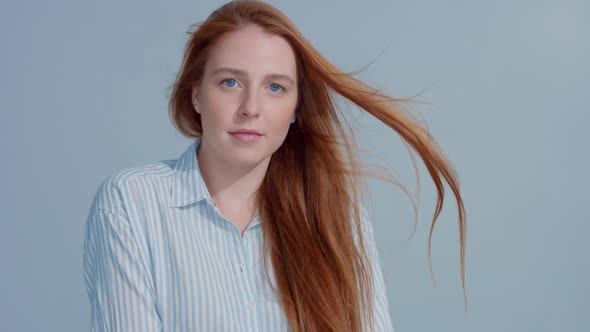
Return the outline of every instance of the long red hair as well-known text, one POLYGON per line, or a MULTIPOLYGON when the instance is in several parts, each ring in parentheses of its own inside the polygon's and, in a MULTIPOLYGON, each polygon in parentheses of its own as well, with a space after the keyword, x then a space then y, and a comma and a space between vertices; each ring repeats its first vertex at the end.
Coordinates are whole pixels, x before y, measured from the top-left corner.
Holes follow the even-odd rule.
MULTIPOLYGON (((304 37, 290 20, 277 9, 261 1, 246 0, 227 3, 216 10, 203 22, 191 29, 180 70, 173 85, 169 105, 171 121, 185 137, 197 138, 202 136, 200 116, 193 108, 191 101, 191 88, 200 82, 206 63, 208 50, 224 33, 238 29, 247 24, 255 24, 286 39, 292 45, 297 61, 299 98, 296 110, 297 121, 292 125, 282 146, 272 155, 268 170, 257 195, 260 216, 263 220, 264 252, 269 251, 277 287, 275 291, 293 331, 361 331, 366 322, 372 327, 373 298, 372 275, 363 238, 356 236, 363 231, 362 193, 365 185, 362 179, 364 172, 359 161, 356 144, 347 121, 337 110, 334 99, 335 94, 340 95, 372 115, 397 132, 405 142, 411 146, 423 161, 437 189, 438 199, 430 231, 428 250, 431 274, 431 246, 432 232, 443 205, 444 197, 443 179, 447 182, 457 201, 459 225, 462 287, 465 295, 465 211, 456 174, 452 166, 427 130, 408 113, 401 111, 400 100, 381 93, 348 74, 342 72, 322 56, 304 37)), ((268 264, 264 255, 264 267, 268 264)))

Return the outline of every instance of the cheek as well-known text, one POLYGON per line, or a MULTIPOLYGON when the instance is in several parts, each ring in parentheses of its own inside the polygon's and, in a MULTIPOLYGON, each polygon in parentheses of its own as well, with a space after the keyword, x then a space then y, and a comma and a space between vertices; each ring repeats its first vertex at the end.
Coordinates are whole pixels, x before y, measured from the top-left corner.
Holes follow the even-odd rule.
POLYGON ((274 109, 273 124, 276 127, 284 127, 288 128, 290 124, 295 112, 296 102, 296 98, 291 97, 287 99, 278 101, 271 107, 274 109))
POLYGON ((232 121, 233 114, 237 106, 235 101, 229 96, 221 96, 212 94, 202 99, 201 103, 202 111, 202 121, 207 124, 213 127, 217 127, 232 121))
POLYGON ((288 106, 283 105, 281 109, 274 109, 278 111, 272 118, 268 120, 268 127, 273 133, 272 139, 273 153, 283 144, 286 137, 289 131, 290 126, 292 126, 291 121, 293 117, 294 113, 294 105, 289 104, 288 106))
POLYGON ((291 126, 291 121, 293 117, 293 111, 291 108, 282 110, 277 110, 275 107, 274 111, 280 111, 279 114, 274 114, 270 117, 267 117, 267 124, 270 129, 277 133, 280 133, 288 131, 290 124, 291 126))

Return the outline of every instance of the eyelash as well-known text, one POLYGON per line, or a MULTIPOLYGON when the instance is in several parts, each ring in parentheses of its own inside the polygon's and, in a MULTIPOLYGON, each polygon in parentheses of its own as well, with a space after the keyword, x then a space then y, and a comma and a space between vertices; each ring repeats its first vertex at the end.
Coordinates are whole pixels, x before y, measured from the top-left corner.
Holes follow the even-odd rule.
MULTIPOLYGON (((230 80, 232 80, 238 83, 238 81, 237 79, 232 77, 228 77, 221 80, 219 84, 222 85, 226 82, 230 80)), ((285 87, 277 83, 271 83, 268 85, 275 85, 279 87, 283 92, 287 92, 286 91, 285 87)), ((276 93, 282 92, 281 91, 272 91, 276 93)), ((231 87, 226 86, 226 87, 231 88, 231 87)))

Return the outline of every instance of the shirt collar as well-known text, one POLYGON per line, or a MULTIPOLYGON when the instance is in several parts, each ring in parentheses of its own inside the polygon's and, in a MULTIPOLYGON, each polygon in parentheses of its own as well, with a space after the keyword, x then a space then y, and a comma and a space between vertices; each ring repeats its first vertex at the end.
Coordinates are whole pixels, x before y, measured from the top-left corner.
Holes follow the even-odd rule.
MULTIPOLYGON (((201 173, 197 159, 197 154, 202 140, 198 137, 183 153, 177 160, 173 171, 171 193, 171 207, 182 207, 205 200, 212 206, 216 206, 215 205, 207 188, 201 173)), ((258 208, 254 215, 251 227, 258 225, 261 221, 258 208)))
POLYGON ((171 193, 171 207, 181 207, 198 202, 205 199, 213 206, 210 194, 202 177, 197 160, 197 153, 202 139, 198 138, 189 146, 177 160, 173 170, 171 193))

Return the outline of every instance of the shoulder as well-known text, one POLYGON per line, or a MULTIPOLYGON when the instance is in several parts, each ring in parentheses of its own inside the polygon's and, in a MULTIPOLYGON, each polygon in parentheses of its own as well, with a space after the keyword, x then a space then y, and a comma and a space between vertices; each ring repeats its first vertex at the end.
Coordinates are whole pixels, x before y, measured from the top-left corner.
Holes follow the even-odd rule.
POLYGON ((373 232, 372 217, 366 205, 366 203, 362 202, 358 204, 360 224, 363 233, 367 233, 372 234, 373 232))
POLYGON ((126 206, 131 198, 136 195, 141 188, 149 188, 156 184, 166 180, 172 175, 177 159, 169 159, 143 165, 119 169, 105 177, 99 184, 91 203, 90 214, 98 210, 110 212, 122 212, 126 211, 126 206))
POLYGON ((359 215, 358 224, 356 223, 357 219, 354 218, 354 213, 351 214, 353 223, 352 224, 354 240, 358 246, 360 241, 357 227, 361 227, 360 228, 363 244, 366 246, 368 242, 370 243, 374 238, 374 230, 372 218, 370 213, 366 206, 366 204, 360 201, 357 205, 359 215))

